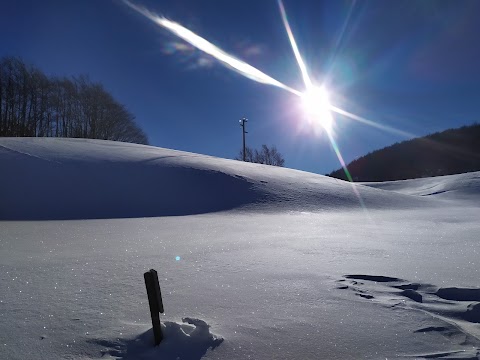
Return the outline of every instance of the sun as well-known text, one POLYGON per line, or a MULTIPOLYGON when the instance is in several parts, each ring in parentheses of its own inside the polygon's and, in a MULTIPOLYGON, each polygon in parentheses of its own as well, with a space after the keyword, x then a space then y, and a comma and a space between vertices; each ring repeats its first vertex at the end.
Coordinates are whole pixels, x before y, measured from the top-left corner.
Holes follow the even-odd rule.
POLYGON ((313 123, 320 125, 329 133, 331 132, 333 124, 333 117, 331 111, 331 106, 327 89, 323 87, 312 86, 304 92, 301 97, 302 99, 303 110, 313 123))

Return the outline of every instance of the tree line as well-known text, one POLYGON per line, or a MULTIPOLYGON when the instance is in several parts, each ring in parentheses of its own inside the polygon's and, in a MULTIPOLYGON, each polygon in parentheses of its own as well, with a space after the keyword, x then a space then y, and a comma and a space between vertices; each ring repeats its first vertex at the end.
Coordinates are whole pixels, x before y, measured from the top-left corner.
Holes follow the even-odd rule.
MULTIPOLYGON (((354 181, 379 181, 398 180, 454 174, 480 170, 480 124, 475 124, 455 129, 451 129, 426 136, 398 143, 370 153, 349 163, 347 167, 354 181)), ((347 180, 344 170, 339 169, 329 174, 329 176, 347 180)))
POLYGON ((88 77, 83 75, 78 77, 61 77, 47 76, 41 71, 33 66, 25 64, 21 59, 13 57, 5 57, 0 59, 0 136, 21 137, 53 137, 86 138, 112 140, 144 144, 148 143, 147 136, 135 122, 135 117, 121 104, 108 93, 101 84, 90 81, 88 77))
MULTIPOLYGON (((275 146, 268 147, 267 145, 263 144, 260 150, 254 149, 247 147, 245 149, 245 161, 248 162, 257 163, 276 166, 283 167, 285 162, 284 158, 275 146)), ((235 160, 243 160, 243 150, 240 150, 239 154, 235 158, 235 160)))

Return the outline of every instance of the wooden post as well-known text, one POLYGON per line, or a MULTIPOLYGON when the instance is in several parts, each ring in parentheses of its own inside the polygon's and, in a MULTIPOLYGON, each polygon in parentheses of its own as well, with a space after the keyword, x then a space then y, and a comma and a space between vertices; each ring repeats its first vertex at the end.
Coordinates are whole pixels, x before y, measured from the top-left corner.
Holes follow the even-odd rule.
POLYGON ((163 304, 158 278, 157 272, 153 269, 152 269, 144 273, 145 282, 148 298, 151 316, 155 342, 155 346, 159 345, 163 337, 160 321, 160 313, 164 312, 163 304))

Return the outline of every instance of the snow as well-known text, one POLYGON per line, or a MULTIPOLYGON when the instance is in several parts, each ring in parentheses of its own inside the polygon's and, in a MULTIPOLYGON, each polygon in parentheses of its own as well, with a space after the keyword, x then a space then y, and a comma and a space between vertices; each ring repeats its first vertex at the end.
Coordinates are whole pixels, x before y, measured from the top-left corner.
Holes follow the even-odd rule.
POLYGON ((422 196, 429 196, 434 195, 438 198, 457 200, 461 199, 478 204, 480 200, 480 172, 473 172, 469 173, 434 177, 419 179, 394 181, 362 183, 365 185, 380 189, 393 191, 404 194, 422 196))
POLYGON ((110 359, 358 359, 413 358, 480 359, 480 265, 478 172, 408 181, 359 185, 305 172, 246 163, 154 147, 97 140, 1 138, 0 143, 0 335, 0 358, 10 359, 110 359), (166 313, 161 317, 166 339, 155 349, 142 273, 151 268, 158 270, 166 313))
MULTIPOLYGON (((9 170, 2 174, 2 201, 4 205, 0 209, 0 218, 11 220, 43 220, 139 217, 189 215, 244 208, 266 211, 304 210, 311 211, 360 208, 358 199, 353 195, 351 185, 339 180, 293 170, 216 158, 207 156, 147 146, 107 141, 48 138, 3 138, 0 143, 0 155, 2 159, 2 167, 9 170)), ((429 202, 397 194, 382 194, 367 187, 357 186, 365 205, 372 209, 396 207, 426 206, 429 202)))

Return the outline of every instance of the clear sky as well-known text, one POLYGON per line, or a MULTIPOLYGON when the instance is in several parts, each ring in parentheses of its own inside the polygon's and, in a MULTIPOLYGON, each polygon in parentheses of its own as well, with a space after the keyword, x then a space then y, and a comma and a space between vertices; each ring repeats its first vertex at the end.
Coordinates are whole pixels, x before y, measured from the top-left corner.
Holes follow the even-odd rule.
MULTIPOLYGON (((255 82, 221 65, 117 0, 16 0, 2 2, 0 6, 0 56, 16 56, 52 75, 71 75, 88 74, 93 81, 98 81, 134 114, 152 145, 229 158, 233 158, 241 150, 242 138, 238 119, 248 117, 247 146, 258 147, 263 143, 276 145, 285 158, 287 167, 320 173, 326 173, 341 167, 327 136, 309 126, 299 98, 279 88, 255 82)), ((418 136, 479 121, 480 95, 480 0, 401 1, 283 0, 292 30, 311 76, 317 85, 326 84, 334 105, 385 126, 418 136)), ((223 49, 294 89, 304 92, 305 86, 282 21, 277 0, 248 0, 238 1, 216 0, 138 0, 137 4, 179 23, 223 49)), ((336 115, 333 133, 346 163, 369 152, 409 137, 373 127, 336 115)))

